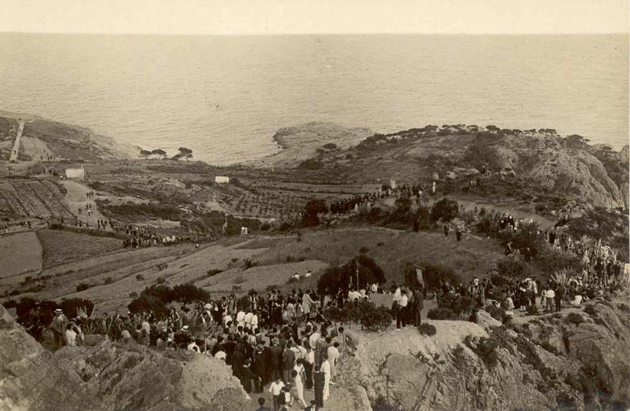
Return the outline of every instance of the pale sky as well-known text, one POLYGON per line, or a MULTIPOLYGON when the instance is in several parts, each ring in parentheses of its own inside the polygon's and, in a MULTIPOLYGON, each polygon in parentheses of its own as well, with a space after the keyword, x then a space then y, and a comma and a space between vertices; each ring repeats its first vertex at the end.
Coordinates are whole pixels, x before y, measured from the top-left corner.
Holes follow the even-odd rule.
POLYGON ((0 0, 0 32, 111 33, 182 34, 312 34, 335 33, 607 33, 629 32, 629 0, 303 0, 0 0))

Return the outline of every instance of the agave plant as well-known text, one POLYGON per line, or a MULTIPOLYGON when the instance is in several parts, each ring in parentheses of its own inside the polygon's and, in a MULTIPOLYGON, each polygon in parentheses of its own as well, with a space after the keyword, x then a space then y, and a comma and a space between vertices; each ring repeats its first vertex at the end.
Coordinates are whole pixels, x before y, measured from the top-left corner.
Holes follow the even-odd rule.
POLYGON ((560 270, 555 272, 551 275, 551 279, 557 284, 561 285, 566 286, 570 277, 569 269, 564 268, 560 270))
POLYGON ((581 237, 580 241, 582 245, 586 248, 592 248, 594 245, 595 247, 596 242, 593 238, 585 234, 581 237))

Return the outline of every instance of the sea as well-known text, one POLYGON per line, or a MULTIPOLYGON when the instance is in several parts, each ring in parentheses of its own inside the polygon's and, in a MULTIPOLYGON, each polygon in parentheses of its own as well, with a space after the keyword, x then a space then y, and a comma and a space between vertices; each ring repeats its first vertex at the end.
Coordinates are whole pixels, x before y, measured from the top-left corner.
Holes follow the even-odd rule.
POLYGON ((325 35, 236 36, 85 35, 0 33, 0 110, 34 114, 53 120, 89 127, 96 132, 149 149, 161 148, 174 155, 179 146, 192 149, 194 157, 219 166, 258 158, 278 152, 272 137, 278 129, 312 121, 328 121, 351 127, 366 127, 383 134, 430 124, 493 124, 503 128, 554 128, 562 135, 577 134, 619 150, 629 139, 628 35, 325 35))

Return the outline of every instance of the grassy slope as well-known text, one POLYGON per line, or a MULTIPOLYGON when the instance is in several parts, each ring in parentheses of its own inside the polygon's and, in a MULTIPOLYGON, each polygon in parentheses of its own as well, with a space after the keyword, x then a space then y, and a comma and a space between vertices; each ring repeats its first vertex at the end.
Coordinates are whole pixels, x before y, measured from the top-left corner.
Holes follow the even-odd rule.
POLYGON ((44 262, 44 267, 48 267, 62 262, 85 258, 93 256, 98 256, 122 248, 122 240, 105 237, 98 237, 84 234, 46 229, 37 231, 37 235, 43 248, 44 262))
MULTIPOLYGON (((242 247, 269 248, 257 261, 259 265, 281 264, 287 262, 287 258, 323 261, 331 265, 341 265, 359 254, 359 250, 364 247, 368 249, 366 254, 374 259, 384 270, 388 281, 402 282, 404 276, 403 271, 406 263, 416 263, 420 262, 439 263, 449 266, 462 275, 463 279, 468 279, 475 275, 484 275, 489 271, 490 265, 503 256, 497 242, 466 234, 461 242, 457 242, 453 234, 446 238, 443 234, 425 232, 415 233, 367 227, 366 228, 331 230, 304 233, 299 243, 297 237, 257 240, 242 247)), ((317 281, 315 276, 304 286, 309 286, 317 281)))

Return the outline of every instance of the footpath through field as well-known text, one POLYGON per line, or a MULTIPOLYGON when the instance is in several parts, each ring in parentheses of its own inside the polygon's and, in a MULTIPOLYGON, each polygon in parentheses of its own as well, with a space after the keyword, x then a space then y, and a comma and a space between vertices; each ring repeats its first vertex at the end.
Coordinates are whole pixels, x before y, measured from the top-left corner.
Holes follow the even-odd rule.
POLYGON ((97 219, 108 220, 97 211, 95 202, 87 197, 87 193, 93 191, 89 188, 75 180, 61 180, 60 183, 66 188, 67 192, 65 197, 72 213, 76 215, 81 221, 89 223, 90 227, 97 227, 97 219), (91 204, 92 210, 91 216, 89 216, 86 207, 87 204, 91 204), (81 211, 79 214, 79 208, 81 211))
POLYGON ((10 157, 10 162, 17 162, 18 155, 20 144, 25 122, 22 119, 19 124, 18 130, 13 149, 12 150, 10 157))

